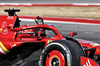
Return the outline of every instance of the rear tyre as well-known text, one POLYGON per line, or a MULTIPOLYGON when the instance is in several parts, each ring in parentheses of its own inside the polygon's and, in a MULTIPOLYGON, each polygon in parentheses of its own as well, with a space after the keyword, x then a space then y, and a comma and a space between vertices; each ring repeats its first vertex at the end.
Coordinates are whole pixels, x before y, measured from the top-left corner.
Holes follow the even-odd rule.
POLYGON ((42 54, 40 57, 40 66, 80 66, 80 56, 84 56, 84 54, 81 48, 80 49, 80 45, 79 47, 75 42, 67 40, 66 41, 64 40, 60 40, 52 42, 49 44, 43 49, 42 54))

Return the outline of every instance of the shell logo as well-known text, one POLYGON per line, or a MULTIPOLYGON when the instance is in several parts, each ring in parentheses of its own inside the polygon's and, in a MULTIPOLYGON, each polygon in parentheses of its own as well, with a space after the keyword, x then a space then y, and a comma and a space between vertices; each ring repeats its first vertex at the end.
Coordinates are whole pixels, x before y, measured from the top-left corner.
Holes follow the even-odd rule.
POLYGON ((48 40, 47 44, 48 42, 48 45, 51 41, 52 43, 52 40, 48 40))

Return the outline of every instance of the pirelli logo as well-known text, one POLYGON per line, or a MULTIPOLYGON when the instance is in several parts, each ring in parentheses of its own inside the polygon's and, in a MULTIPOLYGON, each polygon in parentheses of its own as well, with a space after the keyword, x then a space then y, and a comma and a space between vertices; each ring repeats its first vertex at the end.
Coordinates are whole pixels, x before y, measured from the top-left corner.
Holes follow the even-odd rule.
POLYGON ((10 52, 2 43, 1 41, 0 43, 0 52, 3 54, 8 54, 6 53, 10 52))

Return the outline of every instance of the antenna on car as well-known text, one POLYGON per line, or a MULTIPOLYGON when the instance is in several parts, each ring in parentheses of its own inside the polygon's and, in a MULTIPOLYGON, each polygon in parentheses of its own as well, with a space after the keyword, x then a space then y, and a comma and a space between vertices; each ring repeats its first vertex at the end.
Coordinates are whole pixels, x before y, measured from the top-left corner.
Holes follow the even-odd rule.
POLYGON ((42 18, 38 16, 36 18, 38 19, 34 21, 39 25, 40 24, 44 24, 44 22, 42 18))
POLYGON ((14 12, 20 12, 20 10, 18 9, 13 9, 15 8, 12 9, 8 8, 10 9, 5 9, 4 12, 8 12, 8 15, 11 16, 16 16, 16 13, 14 12))

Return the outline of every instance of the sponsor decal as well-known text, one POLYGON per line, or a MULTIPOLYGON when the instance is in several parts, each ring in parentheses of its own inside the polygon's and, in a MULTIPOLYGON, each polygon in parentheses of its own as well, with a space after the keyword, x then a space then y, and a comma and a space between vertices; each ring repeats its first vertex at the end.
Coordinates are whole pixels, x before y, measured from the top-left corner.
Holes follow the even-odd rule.
POLYGON ((6 54, 6 53, 10 52, 2 43, 1 41, 0 43, 0 51, 2 54, 6 54))
POLYGON ((68 66, 71 66, 70 57, 69 53, 68 55, 67 53, 67 62, 68 66))
POLYGON ((13 26, 13 24, 9 24, 9 26, 13 26))
POLYGON ((14 44, 12 44, 14 45, 10 44, 11 46, 11 48, 12 48, 18 45, 14 44))
POLYGON ((5 28, 7 24, 7 22, 5 20, 1 25, 2 28, 5 28))
POLYGON ((92 66, 89 60, 90 59, 88 59, 85 65, 82 66, 92 66))
POLYGON ((3 34, 7 34, 8 33, 8 29, 6 28, 3 30, 3 34))
POLYGON ((100 44, 96 43, 91 43, 90 46, 91 44, 94 48, 96 46, 100 46, 100 44))
POLYGON ((8 16, 7 19, 12 19, 13 21, 14 17, 12 16, 8 16))
POLYGON ((48 40, 47 44, 50 44, 48 43, 52 42, 52 40, 48 40))
POLYGON ((99 66, 95 61, 87 57, 85 57, 81 56, 81 65, 84 66, 99 66))

